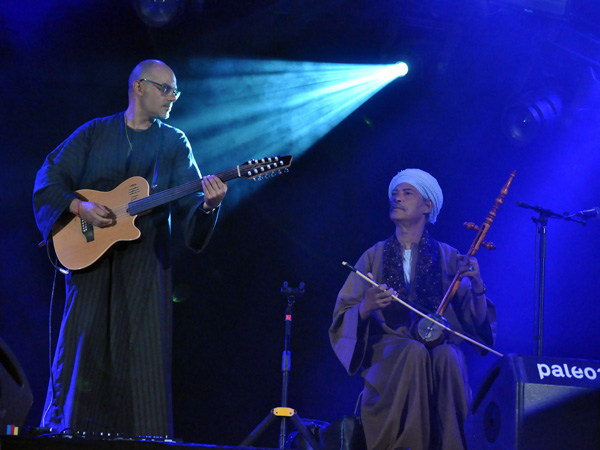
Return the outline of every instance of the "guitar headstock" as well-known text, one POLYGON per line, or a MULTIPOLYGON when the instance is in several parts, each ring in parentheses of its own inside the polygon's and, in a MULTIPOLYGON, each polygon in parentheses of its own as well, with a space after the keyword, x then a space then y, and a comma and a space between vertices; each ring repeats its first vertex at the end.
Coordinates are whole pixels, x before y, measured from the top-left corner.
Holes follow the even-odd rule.
POLYGON ((248 161, 242 165, 238 166, 240 177, 250 179, 257 181, 273 177, 282 173, 287 173, 292 162, 293 157, 289 155, 287 156, 277 156, 248 161))

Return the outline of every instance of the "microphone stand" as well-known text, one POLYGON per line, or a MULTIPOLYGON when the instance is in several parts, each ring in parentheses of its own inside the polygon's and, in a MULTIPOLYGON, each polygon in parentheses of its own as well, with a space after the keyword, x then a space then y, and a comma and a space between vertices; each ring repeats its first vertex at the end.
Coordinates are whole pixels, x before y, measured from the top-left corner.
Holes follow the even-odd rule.
POLYGON ((284 349, 282 357, 282 383, 281 406, 272 409, 270 413, 240 444, 241 447, 250 446, 279 416, 281 419, 280 426, 279 445, 279 449, 285 449, 286 433, 286 421, 289 418, 311 447, 316 450, 320 448, 319 442, 314 434, 305 425, 295 410, 287 406, 288 395, 289 377, 291 366, 291 353, 290 348, 292 309, 295 299, 301 297, 305 292, 305 283, 301 282, 298 288, 289 287, 287 280, 281 289, 281 294, 287 297, 287 307, 285 313, 285 330, 284 349))
POLYGON ((536 323, 537 334, 535 338, 535 352, 536 356, 542 356, 543 350, 543 336, 544 314, 545 284, 547 232, 548 218, 564 220, 577 223, 581 225, 586 225, 586 221, 567 214, 558 214, 548 209, 537 206, 533 206, 523 202, 517 201, 517 206, 533 210, 538 213, 538 217, 532 217, 532 221, 536 224, 536 230, 540 237, 539 250, 538 254, 539 262, 539 267, 537 297, 537 309, 536 323))

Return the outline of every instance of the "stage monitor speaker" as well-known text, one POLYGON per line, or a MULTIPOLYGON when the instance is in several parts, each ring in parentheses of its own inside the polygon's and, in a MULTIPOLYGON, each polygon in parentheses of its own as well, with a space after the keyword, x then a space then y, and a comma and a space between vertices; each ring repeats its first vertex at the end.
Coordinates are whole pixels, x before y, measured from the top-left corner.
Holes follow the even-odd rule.
POLYGON ((27 379, 17 359, 8 346, 1 338, 0 341, 0 434, 11 434, 7 430, 8 426, 12 425, 20 428, 24 424, 33 402, 33 397, 31 389, 27 379))
POLYGON ((507 355, 500 359, 490 368, 473 400, 471 411, 465 424, 465 430, 469 450, 491 449, 514 450, 530 449, 559 450, 572 449, 583 450, 600 448, 600 361, 507 355))

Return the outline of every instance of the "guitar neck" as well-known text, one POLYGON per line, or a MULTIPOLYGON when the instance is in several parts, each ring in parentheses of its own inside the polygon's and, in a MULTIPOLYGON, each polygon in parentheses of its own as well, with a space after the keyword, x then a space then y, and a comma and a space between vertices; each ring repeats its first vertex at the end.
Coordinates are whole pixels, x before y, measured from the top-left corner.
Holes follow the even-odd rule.
MULTIPOLYGON (((202 180, 200 179, 153 194, 138 200, 128 203, 128 211, 131 216, 140 214, 146 211, 189 195, 203 190, 202 185, 202 180)), ((214 175, 224 182, 240 177, 239 166, 214 175)))

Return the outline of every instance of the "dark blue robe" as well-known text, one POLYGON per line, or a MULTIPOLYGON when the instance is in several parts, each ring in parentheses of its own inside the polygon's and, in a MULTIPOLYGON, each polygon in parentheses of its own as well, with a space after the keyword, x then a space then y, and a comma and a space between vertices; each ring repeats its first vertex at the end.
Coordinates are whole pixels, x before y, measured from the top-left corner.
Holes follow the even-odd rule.
MULTIPOLYGON (((136 241, 118 243, 94 264, 85 269, 71 272, 66 278, 66 303, 53 364, 41 425, 59 432, 63 430, 120 433, 127 436, 172 436, 171 367, 172 304, 171 249, 171 222, 182 225, 186 246, 200 252, 209 241, 219 212, 206 213, 201 209, 202 195, 198 193, 156 208, 151 213, 137 217, 136 224, 143 236, 136 241)), ((188 141, 183 132, 157 120, 147 131, 126 130, 124 113, 85 123, 50 154, 37 174, 33 198, 35 218, 44 239, 48 238, 55 222, 68 208, 78 189, 109 191, 131 176, 142 176, 159 191, 198 179, 200 175, 188 141)))

